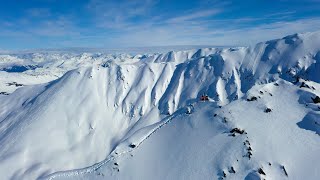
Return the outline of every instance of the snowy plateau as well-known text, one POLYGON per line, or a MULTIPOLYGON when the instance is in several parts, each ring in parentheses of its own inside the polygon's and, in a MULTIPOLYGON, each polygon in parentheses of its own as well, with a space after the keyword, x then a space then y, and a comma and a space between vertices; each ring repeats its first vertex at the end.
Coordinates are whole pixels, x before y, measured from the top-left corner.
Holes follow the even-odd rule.
POLYGON ((155 53, 126 54, 54 52, 4 53, 0 54, 0 179, 7 180, 41 179, 60 180, 88 179, 93 180, 111 179, 160 180, 169 179, 213 179, 278 180, 282 179, 313 180, 320 180, 320 31, 291 35, 283 38, 260 43, 252 47, 206 48, 155 53))

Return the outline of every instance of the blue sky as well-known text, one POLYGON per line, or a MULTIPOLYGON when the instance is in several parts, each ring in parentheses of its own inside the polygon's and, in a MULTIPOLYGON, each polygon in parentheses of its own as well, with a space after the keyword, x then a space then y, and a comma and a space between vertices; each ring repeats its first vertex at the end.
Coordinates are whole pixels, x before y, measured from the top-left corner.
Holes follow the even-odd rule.
POLYGON ((320 0, 190 0, 0 0, 0 49, 5 50, 76 47, 107 48, 150 46, 183 45, 250 45, 262 41, 280 37, 297 32, 315 31, 320 29, 320 0))

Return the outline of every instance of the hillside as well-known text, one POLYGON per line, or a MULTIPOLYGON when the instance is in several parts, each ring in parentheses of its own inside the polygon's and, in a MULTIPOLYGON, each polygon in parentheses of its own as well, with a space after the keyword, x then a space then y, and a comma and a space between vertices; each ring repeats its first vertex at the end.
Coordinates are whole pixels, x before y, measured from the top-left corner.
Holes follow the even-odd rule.
POLYGON ((18 55, 0 55, 0 103, 0 168, 0 175, 5 179, 170 179, 303 179, 315 179, 319 176, 320 158, 318 154, 320 150, 320 104, 315 97, 320 96, 320 32, 297 34, 258 44, 254 47, 220 48, 208 48, 184 51, 172 51, 164 54, 118 55, 87 53, 80 54, 64 53, 51 54, 41 53, 18 55), (208 101, 200 101, 202 95, 208 95, 208 101))

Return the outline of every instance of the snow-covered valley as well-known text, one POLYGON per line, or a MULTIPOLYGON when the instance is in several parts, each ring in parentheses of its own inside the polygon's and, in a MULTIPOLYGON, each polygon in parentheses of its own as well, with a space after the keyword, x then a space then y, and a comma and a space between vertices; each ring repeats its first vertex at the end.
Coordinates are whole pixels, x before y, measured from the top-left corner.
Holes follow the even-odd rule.
POLYGON ((0 179, 174 179, 244 179, 248 180, 267 179, 320 179, 320 31, 309 33, 291 35, 280 39, 260 43, 253 47, 207 48, 179 51, 172 51, 162 54, 154 53, 134 55, 124 54, 86 53, 33 53, 0 55, 0 179))

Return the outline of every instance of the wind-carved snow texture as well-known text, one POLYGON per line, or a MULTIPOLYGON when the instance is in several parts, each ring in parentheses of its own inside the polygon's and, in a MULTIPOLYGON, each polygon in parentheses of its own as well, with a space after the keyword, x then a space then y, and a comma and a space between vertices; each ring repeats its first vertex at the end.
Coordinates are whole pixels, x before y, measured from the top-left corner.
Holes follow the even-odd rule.
POLYGON ((0 55, 0 102, 0 174, 3 179, 245 179, 317 179, 319 175, 320 160, 318 154, 320 150, 319 131, 320 102, 316 102, 320 95, 320 32, 293 35, 259 44, 252 48, 243 47, 231 48, 207 48, 158 54, 128 55, 124 54, 114 55, 91 53, 39 53, 20 55, 0 55))

